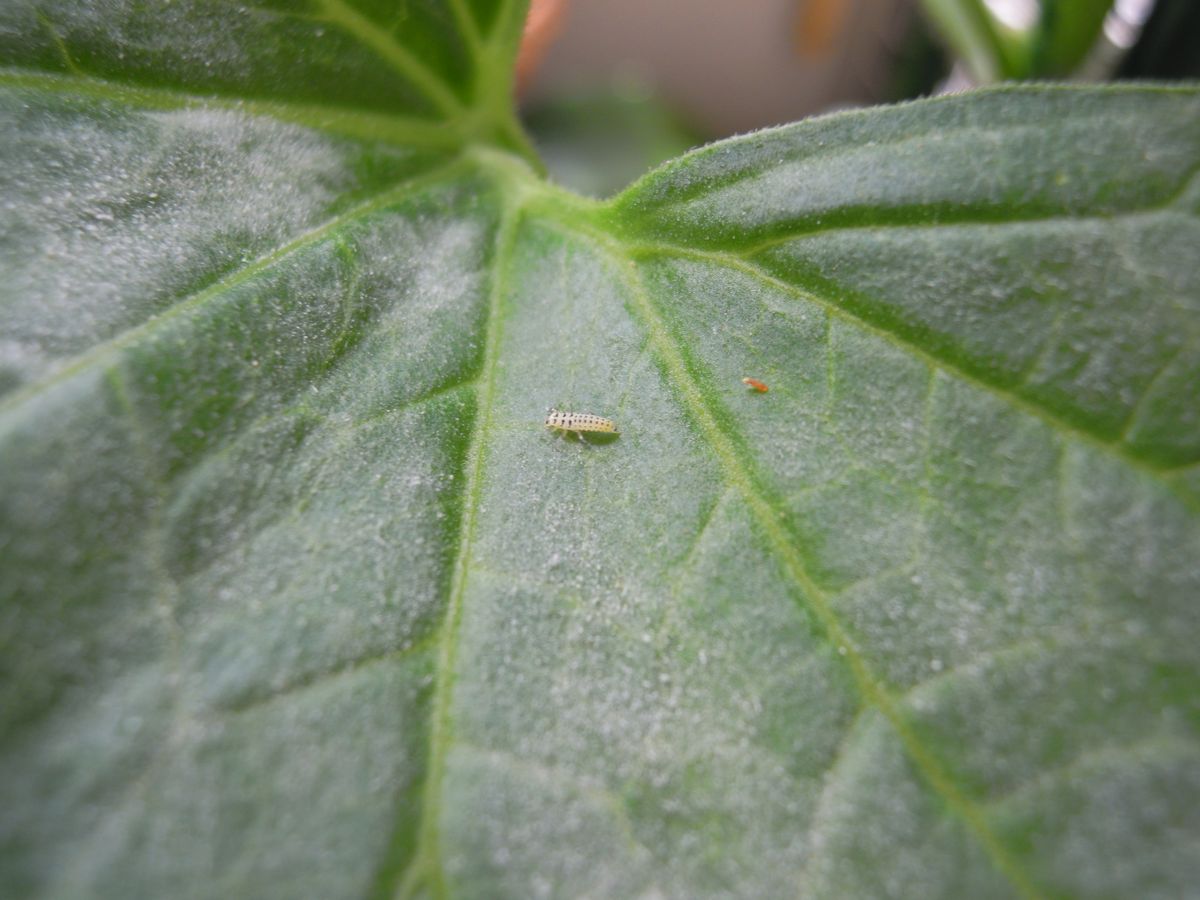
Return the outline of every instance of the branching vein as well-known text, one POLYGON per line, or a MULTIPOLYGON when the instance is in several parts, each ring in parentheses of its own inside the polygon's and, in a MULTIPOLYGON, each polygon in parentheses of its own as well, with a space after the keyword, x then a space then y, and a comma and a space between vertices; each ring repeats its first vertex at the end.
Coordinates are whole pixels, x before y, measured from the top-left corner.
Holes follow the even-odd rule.
POLYGON ((914 765, 932 789, 965 824, 995 864, 1024 897, 1040 896, 1029 879, 971 799, 957 787, 942 763, 918 737, 834 613, 825 591, 811 578, 776 505, 743 460, 744 455, 713 414, 709 397, 703 392, 690 371, 678 343, 647 292, 635 263, 621 247, 604 244, 625 274, 633 313, 646 329, 669 381, 675 385, 691 419, 714 453, 730 485, 741 494, 789 576, 798 587, 809 609, 821 624, 830 640, 841 650, 863 699, 889 719, 914 765))

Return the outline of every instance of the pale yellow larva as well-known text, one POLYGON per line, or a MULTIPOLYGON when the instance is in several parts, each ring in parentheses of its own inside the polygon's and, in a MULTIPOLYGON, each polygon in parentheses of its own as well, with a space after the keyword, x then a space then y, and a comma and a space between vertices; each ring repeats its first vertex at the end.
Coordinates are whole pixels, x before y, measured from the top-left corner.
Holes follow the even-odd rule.
POLYGON ((546 428, 565 433, 573 433, 582 438, 582 432, 613 433, 619 433, 615 423, 610 419, 595 415, 560 411, 552 409, 546 415, 544 423, 546 428))

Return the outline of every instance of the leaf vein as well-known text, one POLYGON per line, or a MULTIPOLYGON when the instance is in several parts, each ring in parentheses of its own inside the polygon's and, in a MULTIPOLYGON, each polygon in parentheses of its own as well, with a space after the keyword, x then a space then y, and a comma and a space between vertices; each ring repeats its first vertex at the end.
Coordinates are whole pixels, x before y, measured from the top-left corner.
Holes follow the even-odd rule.
MULTIPOLYGON (((1127 465, 1165 484, 1174 491, 1173 486, 1165 477, 1170 471, 1136 455, 1127 445, 1103 437, 1069 421, 1060 415, 1004 386, 987 380, 950 360, 937 356, 891 329, 841 305, 837 301, 793 285, 738 257, 723 253, 663 244, 633 244, 627 249, 636 256, 665 256, 709 262, 744 273, 779 291, 822 307, 834 315, 884 340, 925 363, 1002 400, 1008 405, 1044 422, 1058 433, 1064 433, 1119 459, 1127 465)), ((1191 509, 1198 505, 1185 497, 1176 493, 1191 509)))
POLYGON ((505 289, 504 276, 511 258, 521 211, 509 204, 497 230, 491 289, 479 389, 479 403, 466 460, 467 480, 463 495, 465 506, 460 528, 453 580, 439 637, 438 658, 431 715, 429 758, 422 795, 422 812, 414 861, 400 883, 386 893, 409 895, 422 876, 434 897, 446 897, 447 889, 440 859, 440 794, 445 774, 446 757, 452 737, 451 707, 463 604, 471 563, 471 552, 478 522, 487 436, 491 422, 502 325, 501 313, 505 289))
POLYGON ((465 0, 450 0, 450 6, 457 22, 477 62, 482 46, 482 36, 475 18, 465 4, 465 0))
POLYGON ((177 301, 167 309, 107 340, 93 346, 45 377, 25 385, 0 398, 0 415, 7 413, 38 395, 94 366, 103 365, 118 353, 182 315, 204 306, 265 271, 293 254, 320 242, 350 223, 399 201, 449 177, 464 167, 463 159, 456 159, 431 171, 389 188, 352 208, 301 234, 247 265, 235 269, 208 286, 177 301))
POLYGON ((781 514, 743 460, 743 455, 709 408, 711 401, 696 384, 678 344, 649 296, 634 260, 600 236, 590 236, 608 251, 625 273, 634 314, 649 334, 668 379, 674 383, 689 414, 704 439, 712 449, 730 484, 743 496, 793 582, 800 588, 809 608, 833 643, 846 650, 844 656, 863 699, 878 709, 888 719, 911 760, 928 785, 961 820, 978 841, 990 859, 1024 897, 1040 896, 1030 880, 994 832, 972 800, 954 784, 940 760, 926 747, 904 717, 834 613, 827 596, 809 574, 789 532, 782 523, 781 514))
POLYGON ((1154 732, 1130 742, 1103 744, 1085 749, 1056 767, 1040 771, 1032 778, 988 802, 988 808, 1000 810, 1012 808, 1030 796, 1067 780, 1082 769, 1115 767, 1126 762, 1143 764, 1159 761, 1186 760, 1193 763, 1200 761, 1195 740, 1175 735, 1154 732))
POLYGON ((10 69, 0 71, 0 86, 15 89, 38 90, 56 94, 69 94, 146 109, 167 110, 212 109, 248 115, 257 115, 331 134, 370 140, 382 139, 398 145, 452 149, 462 144, 462 133, 453 123, 393 113, 264 99, 229 97, 218 94, 197 94, 177 89, 124 84, 88 74, 79 68, 74 75, 49 74, 10 69))
POLYGON ((810 871, 822 843, 821 827, 828 814, 829 807, 834 789, 840 781, 840 769, 845 763, 860 738, 860 732, 867 728, 865 713, 870 707, 864 705, 859 707, 852 719, 846 723, 845 729, 832 758, 824 773, 822 787, 804 838, 805 858, 799 879, 801 897, 806 896, 810 880, 810 871))
POLYGON ((427 651, 436 643, 437 636, 435 632, 404 646, 370 654, 349 660, 340 665, 304 676, 269 692, 252 694, 240 698, 236 701, 219 707, 220 712, 230 714, 243 714, 248 713, 310 688, 318 687, 329 681, 353 674, 371 665, 400 661, 427 651))
POLYGON ((396 41, 376 24, 342 0, 318 0, 328 19, 341 27, 371 49, 403 77, 415 86, 447 116, 452 117, 463 112, 463 105, 441 80, 405 48, 396 41))
POLYGON ((1139 398, 1131 407, 1125 421, 1120 428, 1120 441, 1127 442, 1138 423, 1141 414, 1146 405, 1152 398, 1155 390, 1163 378, 1186 352, 1190 351, 1196 339, 1191 338, 1182 342, 1168 357, 1165 361, 1147 382, 1139 398))

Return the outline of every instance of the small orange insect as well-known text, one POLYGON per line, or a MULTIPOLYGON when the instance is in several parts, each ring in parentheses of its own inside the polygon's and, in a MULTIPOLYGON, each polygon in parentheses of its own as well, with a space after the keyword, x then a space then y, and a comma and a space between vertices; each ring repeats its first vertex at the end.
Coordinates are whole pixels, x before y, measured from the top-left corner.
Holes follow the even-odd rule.
POLYGON ((595 415, 558 411, 551 408, 546 415, 544 423, 546 428, 565 433, 573 433, 582 440, 582 432, 619 433, 615 424, 612 420, 595 415))
POLYGON ((743 383, 757 392, 764 393, 768 391, 769 389, 767 385, 761 381, 750 377, 744 377, 742 380, 743 383))

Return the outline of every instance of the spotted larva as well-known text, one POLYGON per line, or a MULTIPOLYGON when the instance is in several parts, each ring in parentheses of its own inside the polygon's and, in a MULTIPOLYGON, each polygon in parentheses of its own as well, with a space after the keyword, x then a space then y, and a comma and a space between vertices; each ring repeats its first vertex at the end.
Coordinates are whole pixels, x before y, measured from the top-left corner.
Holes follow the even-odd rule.
POLYGON ((558 411, 551 408, 546 415, 544 423, 546 428, 565 433, 573 433, 582 438, 582 432, 618 433, 617 427, 612 420, 595 415, 558 411))

